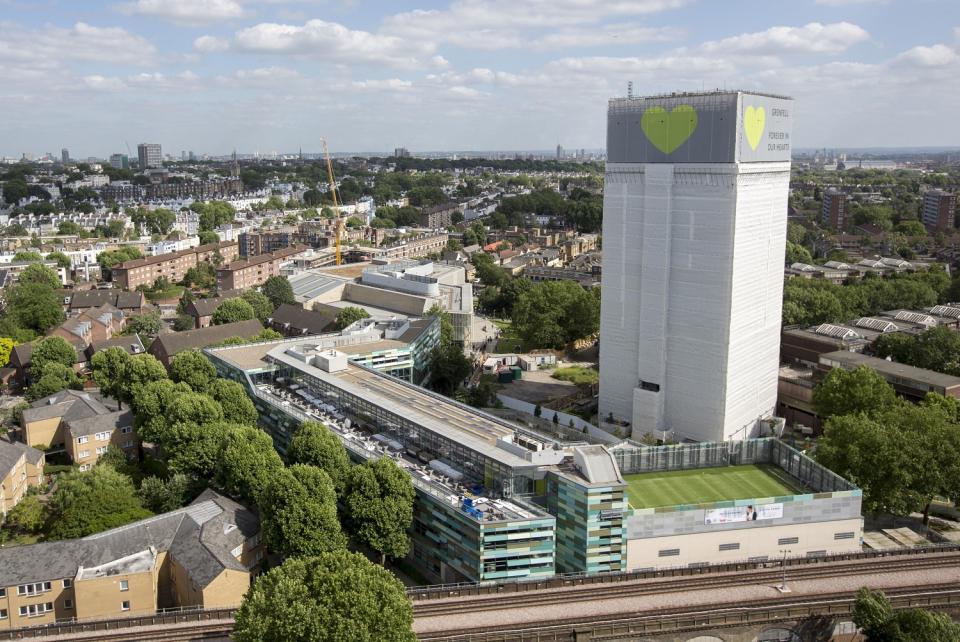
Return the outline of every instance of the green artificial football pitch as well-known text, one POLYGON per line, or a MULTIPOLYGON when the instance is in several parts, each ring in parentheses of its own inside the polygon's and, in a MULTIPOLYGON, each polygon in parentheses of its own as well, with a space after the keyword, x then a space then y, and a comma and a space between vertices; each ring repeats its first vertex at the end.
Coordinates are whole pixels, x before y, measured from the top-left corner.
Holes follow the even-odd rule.
POLYGON ((630 505, 636 509, 685 504, 707 503, 728 500, 762 498, 797 494, 803 492, 784 472, 774 466, 748 465, 631 474, 623 476, 628 485, 628 497, 630 505))

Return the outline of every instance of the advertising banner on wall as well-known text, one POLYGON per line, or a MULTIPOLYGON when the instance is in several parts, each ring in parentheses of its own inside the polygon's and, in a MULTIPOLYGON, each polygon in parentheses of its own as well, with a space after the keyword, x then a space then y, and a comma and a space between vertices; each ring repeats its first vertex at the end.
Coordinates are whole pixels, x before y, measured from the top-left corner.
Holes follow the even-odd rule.
POLYGON ((766 520, 783 518, 783 503, 778 503, 753 506, 720 508, 705 511, 704 524, 709 525, 766 520))
POLYGON ((790 99, 765 95, 734 92, 716 92, 701 94, 682 94, 644 98, 613 99, 608 111, 607 156, 609 162, 650 163, 713 163, 789 161, 791 157, 792 103, 790 99))

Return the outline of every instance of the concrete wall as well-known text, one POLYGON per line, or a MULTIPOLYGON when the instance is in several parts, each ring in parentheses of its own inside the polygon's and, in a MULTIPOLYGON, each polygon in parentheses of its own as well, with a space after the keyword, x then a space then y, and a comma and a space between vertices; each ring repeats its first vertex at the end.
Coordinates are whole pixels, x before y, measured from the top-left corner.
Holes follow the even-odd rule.
POLYGON ((828 553, 859 552, 861 547, 862 525, 860 518, 833 521, 776 525, 766 526, 762 528, 722 530, 639 539, 627 539, 627 570, 632 570, 746 560, 752 558, 779 559, 782 550, 789 549, 791 557, 802 557, 813 551, 828 553), (660 551, 678 549, 679 555, 660 557, 660 551), (779 544, 780 538, 798 538, 797 544, 779 544), (854 533, 851 539, 835 539, 836 533, 854 533), (720 550, 720 545, 738 544, 739 548, 735 550, 720 550))

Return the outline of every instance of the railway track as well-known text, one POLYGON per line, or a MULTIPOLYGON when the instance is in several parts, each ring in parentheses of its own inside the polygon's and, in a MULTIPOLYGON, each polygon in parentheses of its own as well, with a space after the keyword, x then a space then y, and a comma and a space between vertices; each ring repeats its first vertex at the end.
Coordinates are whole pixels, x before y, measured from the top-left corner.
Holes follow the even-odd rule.
MULTIPOLYGON (((779 596, 745 605, 739 602, 715 605, 707 609, 695 606, 631 614, 617 619, 606 615, 526 622, 522 625, 485 625, 479 631, 475 626, 418 633, 419 642, 497 641, 502 642, 525 641, 549 642, 571 640, 577 635, 589 631, 589 640, 622 640, 641 635, 692 632, 708 629, 729 628, 747 625, 753 626, 801 620, 812 617, 845 617, 851 614, 855 598, 850 592, 838 592, 820 595, 815 598, 779 596)), ((960 588, 954 583, 890 590, 885 593, 895 608, 923 607, 956 608, 960 603, 960 588)), ((555 603, 561 602, 560 596, 554 596, 555 603)))
MULTIPOLYGON (((523 608, 557 604, 566 601, 588 602, 614 598, 634 597, 664 592, 714 589, 747 584, 763 584, 778 585, 782 578, 782 569, 778 566, 743 572, 670 577, 661 579, 605 584, 586 584, 524 593, 506 592, 468 597, 452 597, 445 599, 431 599, 414 602, 414 618, 443 616, 466 612, 493 611, 508 608, 523 608)), ((881 558, 868 561, 831 562, 793 567, 788 567, 788 577, 790 581, 831 577, 839 574, 850 575, 869 573, 889 573, 899 571, 912 571, 949 566, 960 566, 960 551, 905 558, 881 558)))

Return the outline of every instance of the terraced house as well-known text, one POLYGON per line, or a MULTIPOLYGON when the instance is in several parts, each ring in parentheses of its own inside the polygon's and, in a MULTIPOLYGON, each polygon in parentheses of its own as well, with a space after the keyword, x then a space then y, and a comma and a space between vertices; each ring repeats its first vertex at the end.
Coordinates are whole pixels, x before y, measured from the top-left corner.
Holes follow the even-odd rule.
POLYGON ((83 620, 153 614, 158 608, 179 607, 217 608, 239 605, 260 565, 263 554, 258 514, 208 489, 187 507, 79 539, 48 542, 0 549, 0 630, 33 626, 74 619, 83 620))

